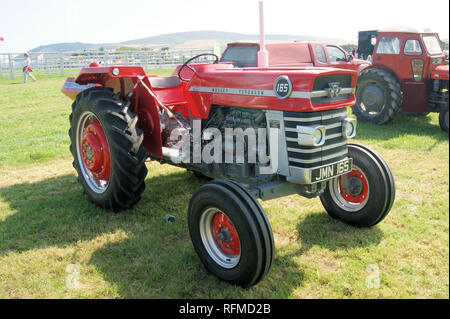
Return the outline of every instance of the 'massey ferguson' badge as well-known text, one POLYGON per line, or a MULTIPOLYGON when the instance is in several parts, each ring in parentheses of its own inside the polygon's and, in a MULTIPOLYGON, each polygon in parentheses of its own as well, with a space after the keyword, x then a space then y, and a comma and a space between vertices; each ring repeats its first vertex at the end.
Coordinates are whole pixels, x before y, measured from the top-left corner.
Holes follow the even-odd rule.
POLYGON ((280 76, 275 80, 274 85, 274 91, 276 96, 280 99, 285 99, 289 97, 291 95, 292 91, 292 84, 290 80, 287 76, 280 76))
POLYGON ((330 86, 328 87, 330 88, 326 89, 330 98, 337 98, 341 91, 340 82, 331 82, 327 84, 330 86))

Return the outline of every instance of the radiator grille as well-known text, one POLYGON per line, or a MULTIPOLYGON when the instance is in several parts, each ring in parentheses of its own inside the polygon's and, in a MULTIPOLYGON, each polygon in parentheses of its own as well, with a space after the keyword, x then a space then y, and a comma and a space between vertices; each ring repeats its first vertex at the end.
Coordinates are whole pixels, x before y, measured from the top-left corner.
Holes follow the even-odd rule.
POLYGON ((347 110, 344 108, 334 110, 318 112, 307 112, 303 113, 293 112, 284 112, 284 124, 288 155, 289 165, 297 167, 308 168, 329 164, 336 162, 347 157, 347 140, 342 134, 342 122, 347 116, 347 110), (326 140, 325 144, 319 147, 298 145, 298 141, 297 125, 311 126, 316 125, 324 125, 326 128, 326 140))
MULTIPOLYGON (((333 82, 338 83, 341 88, 351 88, 351 82, 352 78, 351 75, 345 74, 334 74, 325 76, 317 77, 314 82, 313 91, 318 91, 327 90, 329 87, 329 83, 333 82)), ((326 103, 332 103, 346 100, 350 98, 350 94, 342 94, 342 93, 337 96, 332 98, 328 97, 315 97, 311 99, 311 103, 314 105, 326 103)))

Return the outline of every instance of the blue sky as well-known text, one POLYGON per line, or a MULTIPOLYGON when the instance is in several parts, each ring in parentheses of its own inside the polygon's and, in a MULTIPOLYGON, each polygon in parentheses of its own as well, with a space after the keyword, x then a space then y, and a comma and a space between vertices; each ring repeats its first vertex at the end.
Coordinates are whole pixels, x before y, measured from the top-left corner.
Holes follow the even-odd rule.
MULTIPOLYGON (((258 34, 258 0, 228 0, 224 1, 208 0, 78 0, 0 0, 0 37, 4 37, 5 41, 0 43, 0 52, 22 52, 40 45, 63 42, 80 42, 97 43, 118 42, 167 33, 186 31, 207 30, 227 31, 254 34, 258 34)), ((323 0, 319 1, 303 0, 265 0, 265 25, 266 33, 276 33, 319 36, 356 40, 358 30, 378 29, 390 26, 408 25, 417 28, 430 28, 440 34, 441 38, 449 38, 449 0, 436 0, 427 2, 422 0, 361 0, 357 1, 341 0, 323 0)))

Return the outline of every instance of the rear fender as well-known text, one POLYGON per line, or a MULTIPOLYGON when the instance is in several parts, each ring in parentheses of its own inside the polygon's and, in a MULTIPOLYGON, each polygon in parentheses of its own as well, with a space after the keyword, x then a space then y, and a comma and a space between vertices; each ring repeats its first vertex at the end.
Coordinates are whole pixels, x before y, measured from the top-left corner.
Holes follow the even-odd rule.
POLYGON ((75 80, 76 84, 84 85, 94 83, 107 87, 113 88, 115 93, 121 92, 122 97, 127 95, 133 88, 138 76, 147 76, 143 68, 139 66, 111 66, 109 67, 91 67, 83 68, 75 80))
POLYGON ((385 71, 391 74, 397 81, 401 86, 402 84, 402 83, 394 70, 388 66, 382 64, 378 64, 376 65, 372 65, 365 68, 364 70, 375 69, 380 69, 385 71))
POLYGON ((78 93, 92 87, 97 86, 102 86, 99 84, 91 83, 83 85, 78 84, 75 82, 75 78, 71 77, 70 77, 68 78, 67 78, 61 90, 61 92, 72 100, 75 100, 78 93))
POLYGON ((364 70, 370 67, 371 65, 371 63, 369 62, 357 59, 354 59, 355 63, 354 63, 356 67, 355 69, 358 73, 358 74, 362 72, 364 70))
MULTIPOLYGON (((162 141, 160 123, 160 118, 155 100, 141 84, 136 89, 132 104, 134 108, 134 112, 137 114, 139 119, 137 125, 144 133, 144 137, 143 144, 146 149, 148 154, 153 157, 162 159, 162 141)), ((149 86, 148 79, 146 78, 143 80, 147 86, 149 86)))
MULTIPOLYGON (((133 90, 138 78, 142 76, 145 84, 151 86, 145 72, 142 67, 134 66, 113 66, 111 67, 88 67, 82 69, 76 79, 68 78, 63 87, 62 92, 73 100, 75 99, 77 94, 86 89, 93 86, 100 86, 113 88, 114 93, 120 93, 122 99, 127 99, 128 94, 133 90)), ((134 113, 138 115, 139 119, 137 125, 144 133, 144 139, 143 144, 150 156, 157 158, 162 158, 162 144, 160 126, 160 119, 155 100, 145 89, 142 85, 138 85, 130 101, 131 105, 130 110, 134 113)))

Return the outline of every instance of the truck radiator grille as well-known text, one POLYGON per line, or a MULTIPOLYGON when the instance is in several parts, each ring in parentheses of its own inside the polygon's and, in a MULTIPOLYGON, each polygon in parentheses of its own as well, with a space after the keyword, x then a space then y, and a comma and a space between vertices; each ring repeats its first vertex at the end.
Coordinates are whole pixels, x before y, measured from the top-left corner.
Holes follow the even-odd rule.
POLYGON ((329 164, 336 162, 347 157, 347 140, 342 134, 342 122, 347 116, 347 112, 346 108, 341 108, 333 110, 317 112, 306 112, 302 113, 294 112, 284 112, 284 123, 289 165, 297 167, 308 168, 329 164), (326 140, 324 145, 318 147, 298 145, 298 139, 297 126, 301 125, 309 126, 320 125, 326 126, 326 140))

